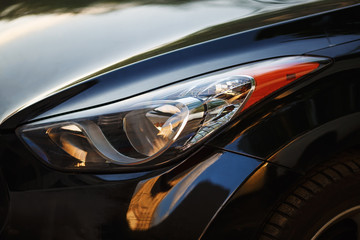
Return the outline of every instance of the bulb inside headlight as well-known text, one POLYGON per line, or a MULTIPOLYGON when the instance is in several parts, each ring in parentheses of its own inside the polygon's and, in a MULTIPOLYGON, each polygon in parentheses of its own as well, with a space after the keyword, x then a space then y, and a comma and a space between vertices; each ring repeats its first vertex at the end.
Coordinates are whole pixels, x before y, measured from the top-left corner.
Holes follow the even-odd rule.
POLYGON ((82 169, 97 170, 121 167, 144 166, 161 164, 170 160, 187 149, 197 144, 230 121, 234 116, 238 115, 253 92, 257 98, 261 98, 289 82, 288 75, 299 74, 293 80, 318 68, 324 59, 312 57, 288 57, 264 61, 227 70, 207 76, 162 88, 145 94, 104 106, 51 118, 22 126, 16 131, 22 140, 42 159, 51 165, 63 169, 82 169), (256 78, 260 82, 266 80, 266 73, 270 76, 266 83, 255 87, 261 90, 254 93, 256 78))

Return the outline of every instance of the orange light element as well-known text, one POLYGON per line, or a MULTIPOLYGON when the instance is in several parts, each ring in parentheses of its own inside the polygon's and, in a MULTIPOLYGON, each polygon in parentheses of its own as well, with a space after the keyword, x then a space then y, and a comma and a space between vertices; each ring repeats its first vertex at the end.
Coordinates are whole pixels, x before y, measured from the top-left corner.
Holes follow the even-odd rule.
POLYGON ((321 65, 317 62, 306 62, 306 58, 300 57, 294 61, 287 62, 283 62, 282 59, 260 66, 256 64, 250 66, 245 70, 245 74, 251 76, 255 79, 256 84, 255 89, 251 96, 245 105, 243 109, 244 110, 268 95, 290 83, 299 78, 307 74, 312 72, 321 65))

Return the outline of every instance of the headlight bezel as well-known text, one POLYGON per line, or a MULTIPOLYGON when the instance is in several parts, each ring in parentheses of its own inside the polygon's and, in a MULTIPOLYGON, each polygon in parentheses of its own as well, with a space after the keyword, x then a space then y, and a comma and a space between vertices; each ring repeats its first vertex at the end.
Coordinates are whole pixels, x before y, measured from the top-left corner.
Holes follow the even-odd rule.
MULTIPOLYGON (((33 152, 51 167, 54 167, 60 170, 79 171, 102 172, 142 170, 165 165, 170 162, 174 162, 178 159, 183 159, 185 155, 189 155, 204 143, 204 140, 212 135, 210 134, 204 138, 197 141, 189 147, 182 148, 182 151, 178 151, 175 156, 173 151, 166 155, 165 150, 153 155, 153 157, 144 161, 139 161, 135 164, 131 163, 110 164, 106 167, 105 165, 94 166, 90 168, 71 168, 64 166, 53 164, 47 157, 43 157, 49 153, 42 153, 38 150, 43 147, 37 145, 24 135, 24 132, 43 128, 45 125, 49 128, 55 126, 61 122, 71 124, 77 123, 69 120, 70 119, 87 119, 91 116, 101 107, 104 114, 110 106, 114 105, 127 106, 132 105, 128 103, 130 102, 148 95, 147 99, 152 99, 154 95, 159 95, 159 92, 165 91, 169 88, 175 88, 182 85, 188 85, 192 84, 216 77, 220 78, 224 76, 231 77, 242 77, 248 79, 252 84, 248 92, 239 108, 229 119, 229 120, 213 131, 218 132, 224 127, 230 123, 230 119, 236 118, 244 107, 254 90, 256 83, 253 77, 246 74, 233 74, 233 72, 245 69, 247 68, 252 70, 259 66, 274 61, 286 62, 289 60, 294 60, 295 62, 300 59, 306 59, 306 61, 317 62, 325 58, 293 56, 295 57, 286 57, 260 61, 248 64, 244 64, 226 69, 214 72, 181 82, 179 82, 160 88, 156 90, 135 96, 118 102, 103 106, 58 116, 37 121, 21 126, 16 130, 17 134, 29 148, 33 152), (49 124, 52 120, 53 124, 49 124), (192 151, 189 150, 190 147, 192 151)), ((59 158, 66 157, 63 155, 57 157, 59 158)), ((107 111, 112 113, 112 110, 107 111)), ((79 127, 81 130, 81 124, 79 127)))

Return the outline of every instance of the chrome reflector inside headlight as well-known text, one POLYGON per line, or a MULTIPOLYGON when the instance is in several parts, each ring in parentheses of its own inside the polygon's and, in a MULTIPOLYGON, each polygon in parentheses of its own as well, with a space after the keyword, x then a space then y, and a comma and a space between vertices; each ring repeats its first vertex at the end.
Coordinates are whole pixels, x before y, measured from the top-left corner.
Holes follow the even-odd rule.
POLYGON ((241 66, 199 78, 178 83, 121 101, 104 106, 63 115, 25 125, 16 130, 21 138, 33 151, 50 165, 63 169, 74 169, 97 170, 128 166, 145 166, 165 163, 184 151, 200 142, 229 121, 240 112, 255 89, 255 82, 258 78, 259 91, 254 93, 255 97, 259 99, 303 75, 313 71, 320 66, 319 61, 324 59, 312 57, 284 57, 241 66))

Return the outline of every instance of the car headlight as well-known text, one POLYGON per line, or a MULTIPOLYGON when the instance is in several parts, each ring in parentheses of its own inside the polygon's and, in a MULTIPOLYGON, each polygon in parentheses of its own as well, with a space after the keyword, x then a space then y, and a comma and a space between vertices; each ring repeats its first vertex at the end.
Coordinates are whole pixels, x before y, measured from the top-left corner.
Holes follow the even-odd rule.
POLYGON ((327 59, 315 57, 294 56, 262 61, 216 72, 205 76, 171 85, 137 96, 104 106, 55 117, 27 124, 17 129, 17 133, 30 149, 43 160, 55 167, 67 169, 101 170, 155 165, 162 164, 174 158, 188 149, 196 145, 223 126, 240 113, 242 109, 246 108, 271 93, 292 81, 325 65, 327 59))

